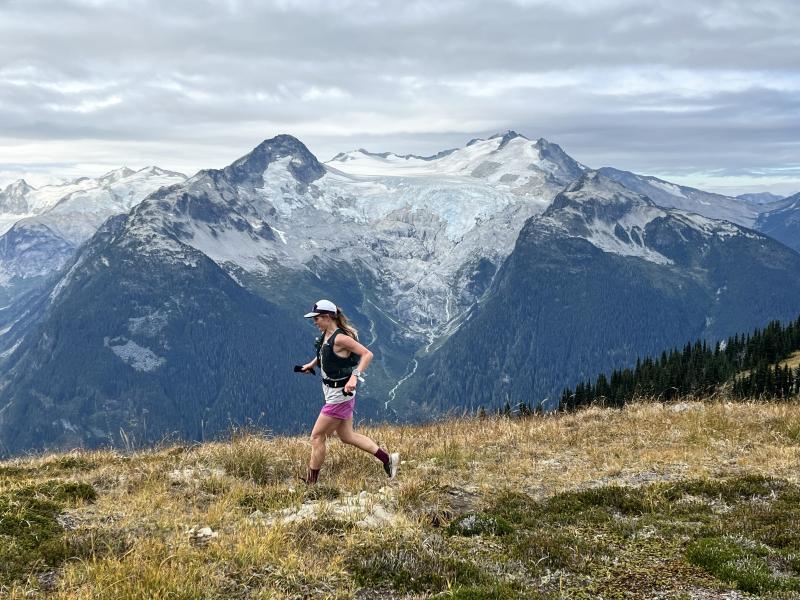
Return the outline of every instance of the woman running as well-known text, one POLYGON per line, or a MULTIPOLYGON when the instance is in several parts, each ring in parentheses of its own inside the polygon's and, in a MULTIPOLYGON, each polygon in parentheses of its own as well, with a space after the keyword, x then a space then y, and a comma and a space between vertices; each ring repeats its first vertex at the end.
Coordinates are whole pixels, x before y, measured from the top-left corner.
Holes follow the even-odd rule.
POLYGON ((325 458, 327 437, 335 432, 342 441, 372 454, 383 463, 386 474, 391 478, 395 478, 399 462, 399 453, 388 454, 367 436, 354 432, 352 420, 355 401, 355 391, 359 380, 363 381, 364 372, 372 360, 373 353, 357 341, 357 331, 332 301, 320 299, 304 318, 312 318, 321 332, 316 344, 316 358, 301 367, 301 372, 309 372, 319 365, 322 374, 325 403, 317 419, 311 434, 312 451, 306 479, 307 484, 316 484, 325 458))

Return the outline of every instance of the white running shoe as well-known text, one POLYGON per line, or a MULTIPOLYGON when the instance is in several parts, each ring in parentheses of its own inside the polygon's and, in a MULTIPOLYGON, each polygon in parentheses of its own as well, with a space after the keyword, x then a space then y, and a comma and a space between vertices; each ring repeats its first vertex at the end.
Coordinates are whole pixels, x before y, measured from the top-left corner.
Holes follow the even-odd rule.
POLYGON ((384 464, 384 469, 387 475, 390 479, 396 477, 397 472, 400 461, 400 457, 399 453, 392 453, 389 457, 389 462, 384 464))

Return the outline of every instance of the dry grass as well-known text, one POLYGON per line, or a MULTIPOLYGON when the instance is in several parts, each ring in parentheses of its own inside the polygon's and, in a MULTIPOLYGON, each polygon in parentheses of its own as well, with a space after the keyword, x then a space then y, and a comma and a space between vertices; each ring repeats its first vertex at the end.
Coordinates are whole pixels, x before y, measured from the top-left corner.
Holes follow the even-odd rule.
MULTIPOLYGON (((451 597, 481 597, 490 584, 499 598, 518 597, 520 586, 538 582, 543 591, 530 597, 577 597, 574 591, 566 594, 558 570, 536 573, 488 538, 467 538, 451 544, 441 528, 458 516, 483 510, 504 494, 521 494, 535 502, 568 491, 614 486, 640 486, 658 482, 763 475, 793 484, 800 483, 800 403, 704 403, 687 401, 677 404, 633 403, 622 410, 591 408, 575 413, 514 419, 496 418, 458 420, 419 426, 363 427, 361 431, 404 458, 398 479, 388 483, 376 459, 332 439, 318 489, 307 489, 297 478, 304 472, 311 446, 305 438, 263 438, 256 435, 237 436, 227 442, 164 449, 127 455, 111 451, 77 452, 0 463, 0 495, 42 481, 54 479, 90 483, 98 492, 96 502, 64 507, 65 536, 74 557, 54 566, 31 564, 29 577, 0 578, 0 596, 12 598, 354 598, 359 589, 374 588, 372 597, 428 597, 426 590, 446 590, 455 583, 477 591, 476 596, 452 586, 451 597), (210 526, 219 536, 200 546, 189 543, 189 528, 210 526), (376 528, 363 527, 365 515, 389 515, 376 528), (378 568, 398 573, 396 579, 369 580, 378 568), (283 517, 306 509, 311 517, 284 523, 283 517), (421 579, 403 575, 406 562, 419 571, 421 579), (336 511, 360 501, 352 515, 336 511)), ((565 551, 553 537, 548 557, 565 551)))

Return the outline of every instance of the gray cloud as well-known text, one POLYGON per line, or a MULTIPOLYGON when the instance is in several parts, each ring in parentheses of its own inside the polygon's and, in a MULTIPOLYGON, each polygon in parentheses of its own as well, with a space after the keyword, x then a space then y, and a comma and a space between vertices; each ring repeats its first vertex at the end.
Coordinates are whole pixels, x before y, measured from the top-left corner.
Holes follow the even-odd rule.
POLYGON ((797 189, 800 78, 799 5, 791 0, 709 2, 702 7, 687 0, 643 3, 630 0, 538 0, 483 3, 451 0, 392 3, 348 0, 190 1, 0 1, 0 172, 7 177, 16 172, 41 172, 45 165, 62 164, 98 170, 125 162, 136 166, 151 163, 187 171, 226 164, 265 138, 284 131, 299 136, 323 160, 349 147, 427 153, 462 144, 471 137, 509 128, 554 140, 582 162, 705 181, 707 186, 780 185, 797 189))

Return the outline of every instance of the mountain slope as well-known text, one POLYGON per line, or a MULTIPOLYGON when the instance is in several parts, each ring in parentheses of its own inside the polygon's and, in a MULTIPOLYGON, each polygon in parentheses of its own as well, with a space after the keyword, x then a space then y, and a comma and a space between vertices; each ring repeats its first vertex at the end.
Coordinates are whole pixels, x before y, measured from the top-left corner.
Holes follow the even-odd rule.
POLYGON ((590 173, 561 193, 542 216, 529 219, 519 237, 514 250, 501 268, 485 299, 472 309, 460 329, 429 354, 420 354, 418 371, 398 393, 397 410, 460 410, 522 402, 554 406, 563 387, 602 371, 631 363, 638 355, 650 354, 697 337, 713 340, 778 319, 791 319, 800 309, 800 255, 753 231, 680 211, 666 210, 598 173, 590 173))
POLYGON ((709 218, 729 221, 745 227, 752 228, 781 242, 795 250, 800 251, 800 238, 797 234, 800 214, 796 195, 789 198, 783 198, 769 194, 755 195, 755 201, 751 196, 728 197, 670 183, 651 176, 645 176, 606 167, 599 170, 600 173, 620 183, 629 189, 647 196, 658 205, 667 208, 673 208, 702 215, 709 218))
POLYGON ((780 207, 760 215, 755 226, 761 232, 782 242, 800 253, 800 192, 781 201, 780 207))
POLYGON ((757 204, 766 204, 779 201, 787 197, 767 192, 763 192, 761 193, 751 193, 738 195, 736 198, 757 204))
POLYGON ((768 209, 760 205, 743 200, 675 184, 650 176, 645 176, 608 167, 597 170, 603 175, 623 185, 629 189, 646 196, 659 206, 666 208, 673 208, 702 215, 714 219, 726 220, 747 227, 753 227, 760 213, 768 209))
POLYGON ((184 437, 199 439, 223 430, 231 423, 268 422, 276 428, 309 421, 318 408, 305 380, 306 403, 282 390, 299 388, 289 368, 298 349, 310 342, 279 308, 242 288, 202 253, 178 244, 171 253, 156 253, 134 246, 124 234, 126 222, 118 217, 84 249, 63 281, 55 288, 43 319, 12 356, 9 375, 0 404, 0 438, 5 453, 31 448, 120 443, 120 433, 143 443, 153 443, 172 430, 184 437))

